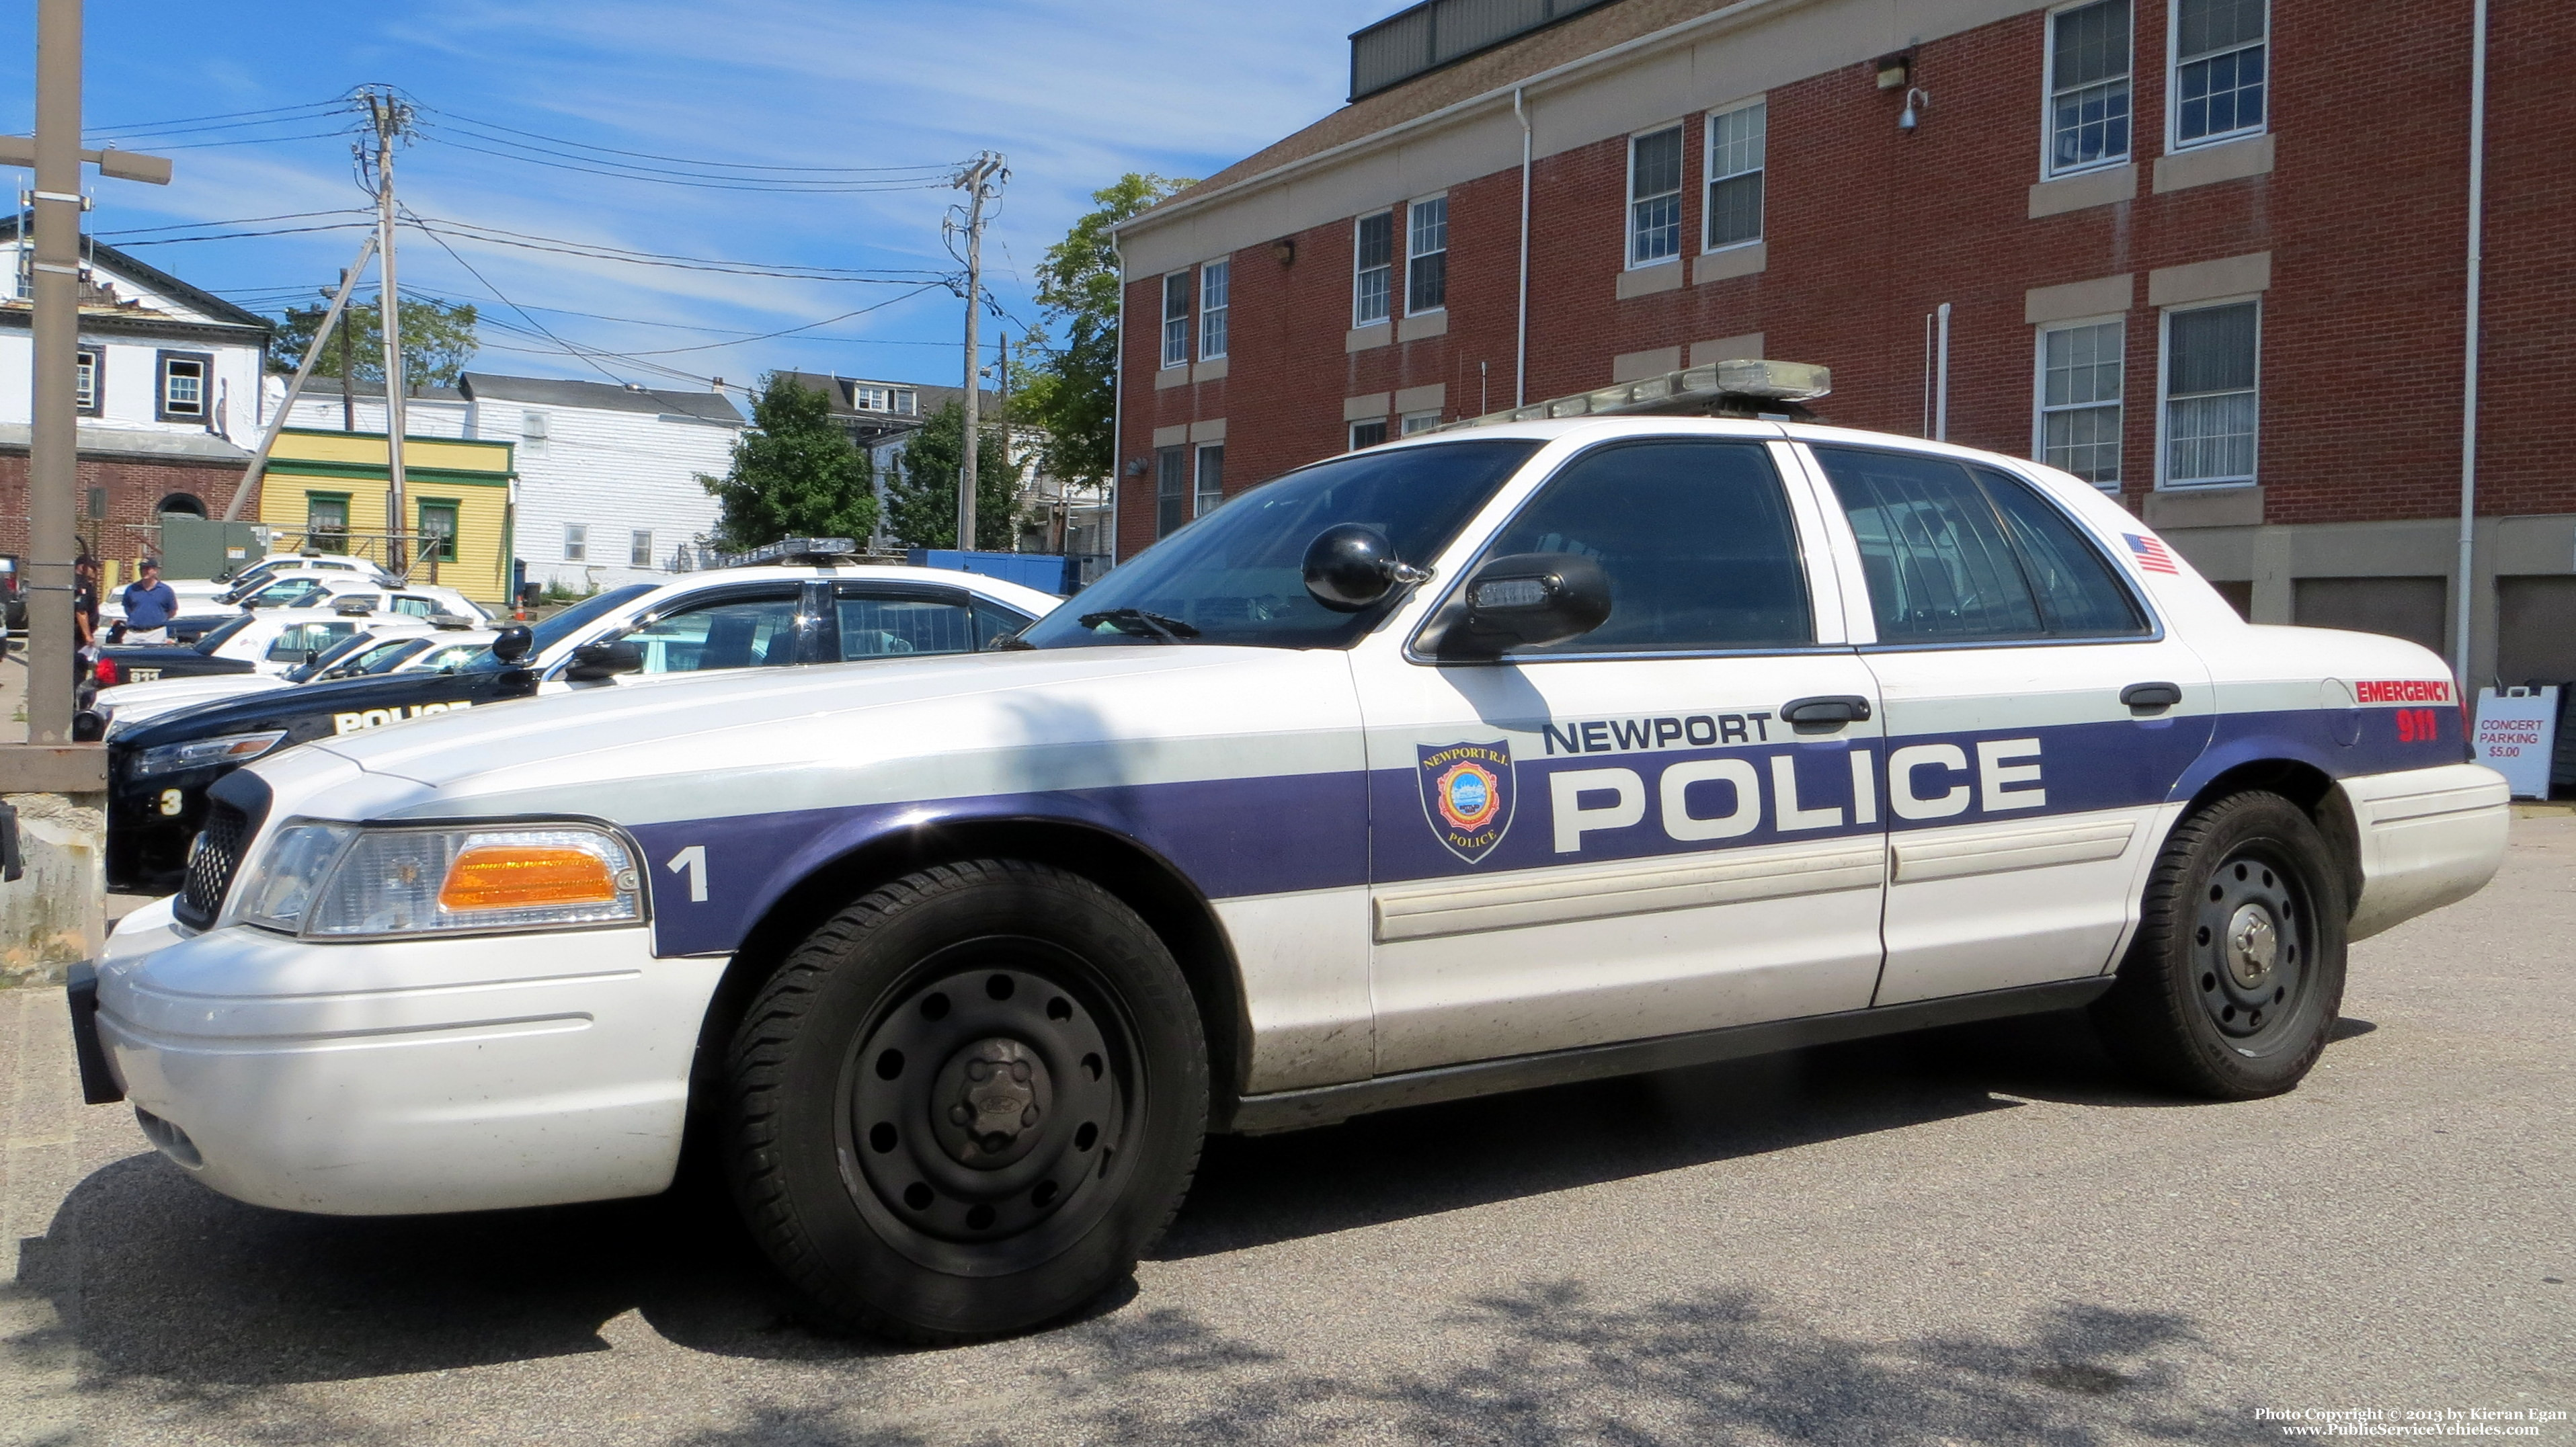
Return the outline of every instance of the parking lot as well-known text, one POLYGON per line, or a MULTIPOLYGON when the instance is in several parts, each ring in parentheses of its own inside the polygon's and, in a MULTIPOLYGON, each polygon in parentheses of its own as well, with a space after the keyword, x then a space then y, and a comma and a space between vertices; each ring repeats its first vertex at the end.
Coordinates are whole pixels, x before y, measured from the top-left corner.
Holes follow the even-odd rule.
MULTIPOLYGON (((2147 1096, 2119 1083, 2074 1022, 2048 1018, 1368 1118, 1316 1134, 1212 1142, 1180 1223, 1125 1287, 1074 1324, 976 1348, 918 1352, 818 1336, 798 1326, 717 1200, 686 1191, 656 1201, 462 1218, 354 1220, 290 1216, 216 1198, 145 1148, 125 1109, 80 1106, 57 993, 1 993, 0 1438, 15 1442, 390 1442, 843 1443, 1237 1441, 1593 1443, 2273 1440, 2264 1412, 2576 1408, 2576 853, 2576 817, 2540 810, 2518 821, 2507 873, 2480 897, 2355 947, 2343 1028, 2305 1088, 2285 1098, 2226 1107, 2147 1096)), ((2537 1427, 2539 1441, 2576 1440, 2565 1420, 2537 1427)))

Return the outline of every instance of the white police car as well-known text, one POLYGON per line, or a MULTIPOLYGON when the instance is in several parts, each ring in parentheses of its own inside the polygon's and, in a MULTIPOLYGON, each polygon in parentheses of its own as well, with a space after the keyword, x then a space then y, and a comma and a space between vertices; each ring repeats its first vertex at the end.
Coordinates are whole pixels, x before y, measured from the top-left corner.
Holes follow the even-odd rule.
POLYGON ((1906 439, 1754 421, 1616 419, 1491 426, 1337 457, 1233 499, 1029 627, 1015 651, 569 695, 308 745, 225 778, 180 898, 128 918, 79 1003, 95 1094, 126 1093, 158 1146, 215 1190, 274 1207, 347 1214, 493 1209, 654 1193, 670 1183, 692 1113, 713 1132, 750 1229, 826 1319, 938 1341, 1054 1319, 1122 1275, 1175 1210, 1208 1129, 1277 1130, 1395 1106, 1980 1018, 2085 1006, 2123 1060, 2172 1089, 2230 1099, 2289 1090, 2316 1060, 2338 1011, 2347 941, 2475 892, 2499 865, 2508 817, 2500 778, 2466 762, 2458 701, 2441 659, 2390 637, 2251 626, 2112 500, 2033 463, 1906 439))

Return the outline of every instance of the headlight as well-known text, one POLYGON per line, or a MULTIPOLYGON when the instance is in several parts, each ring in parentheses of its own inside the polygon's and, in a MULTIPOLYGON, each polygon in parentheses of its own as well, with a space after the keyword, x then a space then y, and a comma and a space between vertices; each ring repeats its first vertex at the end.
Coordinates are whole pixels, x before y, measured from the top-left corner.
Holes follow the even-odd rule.
POLYGON ((176 772, 203 767, 244 763, 266 754, 288 735, 282 730, 228 735, 161 746, 143 751, 133 769, 138 777, 176 772))
POLYGON ((445 932, 580 927, 638 922, 642 917, 640 886, 630 849, 615 832, 589 826, 559 824, 439 830, 300 823, 281 829, 242 888, 240 919, 312 937, 353 937, 445 932))

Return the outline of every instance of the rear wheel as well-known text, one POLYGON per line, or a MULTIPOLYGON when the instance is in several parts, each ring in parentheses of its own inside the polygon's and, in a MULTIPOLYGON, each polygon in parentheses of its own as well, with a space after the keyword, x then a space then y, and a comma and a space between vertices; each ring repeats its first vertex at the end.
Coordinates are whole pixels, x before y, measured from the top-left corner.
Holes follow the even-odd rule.
POLYGON ((975 861, 926 870, 868 893, 806 939, 754 999, 731 1049, 729 1174, 746 1221, 773 1261, 829 1324, 921 1341, 952 1342, 1028 1328, 1068 1313, 1123 1277, 1175 1212, 1193 1172, 1205 1127, 1208 1071, 1195 1005, 1171 954, 1139 916, 1089 880, 1049 867, 1011 861, 975 861))
POLYGON ((2337 1016, 2343 989, 2348 901, 2325 840, 2302 809, 2276 794, 2250 793, 2228 798, 2178 824, 2149 880, 2139 929, 2113 988, 2092 1010, 2107 1046, 2136 1073, 2171 1089, 2221 1099, 2249 1099, 2293 1089, 2317 1060, 2337 1016))

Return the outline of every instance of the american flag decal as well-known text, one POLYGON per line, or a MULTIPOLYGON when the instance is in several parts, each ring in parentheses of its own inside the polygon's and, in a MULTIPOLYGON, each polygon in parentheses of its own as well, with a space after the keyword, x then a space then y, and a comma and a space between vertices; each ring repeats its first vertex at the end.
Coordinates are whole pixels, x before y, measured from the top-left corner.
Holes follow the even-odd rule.
POLYGON ((2173 557, 2161 542, 2153 537, 2135 534, 2124 534, 2125 539, 2139 567, 2144 571, 2179 576, 2178 568, 2173 557))

